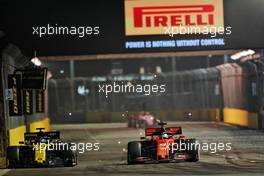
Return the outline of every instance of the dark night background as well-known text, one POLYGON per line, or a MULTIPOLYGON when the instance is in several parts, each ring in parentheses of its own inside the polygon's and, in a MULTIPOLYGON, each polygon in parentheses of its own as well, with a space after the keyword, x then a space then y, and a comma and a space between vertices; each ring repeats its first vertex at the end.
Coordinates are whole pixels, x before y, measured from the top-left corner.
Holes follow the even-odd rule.
MULTIPOLYGON (((1 0, 0 5, 0 30, 4 31, 9 41, 19 46, 26 55, 33 55, 33 51, 37 50, 39 56, 60 55, 80 55, 93 54, 138 52, 159 51, 175 51, 180 50, 171 48, 163 49, 141 49, 125 50, 124 45, 125 41, 153 39, 151 40, 161 40, 171 39, 171 37, 165 36, 141 36, 125 37, 124 16, 124 0, 107 0, 86 1, 82 0, 68 1, 52 0, 40 1, 36 1, 29 0, 25 1, 17 0, 1 0), (45 26, 48 24, 57 24, 63 26, 100 26, 100 35, 94 35, 81 38, 74 36, 47 36, 40 38, 32 35, 32 26, 45 26)), ((232 35, 225 36, 226 42, 226 47, 186 48, 179 48, 182 50, 234 49, 243 48, 263 48, 264 44, 263 36, 264 24, 262 19, 264 15, 263 9, 264 5, 264 0, 224 0, 224 9, 225 15, 224 20, 225 26, 232 26, 232 35)), ((195 36, 183 36, 181 38, 191 38, 195 36)))

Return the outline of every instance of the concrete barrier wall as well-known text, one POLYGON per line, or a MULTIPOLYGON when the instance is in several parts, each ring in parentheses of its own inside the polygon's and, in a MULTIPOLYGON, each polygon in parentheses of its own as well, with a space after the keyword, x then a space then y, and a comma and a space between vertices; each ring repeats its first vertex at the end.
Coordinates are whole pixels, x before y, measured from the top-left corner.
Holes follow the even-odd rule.
POLYGON ((249 113, 248 111, 240 109, 226 108, 225 107, 223 111, 224 117, 224 122, 227 123, 235 125, 237 125, 245 127, 254 129, 258 129, 258 115, 255 113, 249 113))
POLYGON ((155 116, 163 120, 168 121, 209 121, 216 121, 220 119, 220 109, 214 108, 216 109, 194 109, 176 110, 158 111, 151 112, 155 115, 155 116))
POLYGON ((24 141, 24 133, 27 132, 35 132, 37 131, 36 128, 45 128, 44 132, 45 131, 50 131, 50 119, 48 117, 44 117, 44 118, 38 120, 30 123, 29 126, 29 131, 27 131, 27 129, 26 125, 21 125, 17 127, 13 128, 11 128, 8 130, 9 136, 9 146, 16 146, 25 145, 23 144, 19 144, 19 141, 24 141))
POLYGON ((31 122, 30 125, 29 130, 30 128, 30 132, 36 132, 39 131, 35 129, 38 128, 45 128, 44 132, 45 131, 50 131, 50 119, 48 117, 44 117, 44 118, 37 121, 31 122))
MULTIPOLYGON (((200 109, 194 110, 196 109, 175 110, 154 111, 150 111, 155 117, 165 121, 219 121, 220 119, 220 109, 215 108, 216 109, 200 109)), ((140 113, 135 111, 136 112, 127 112, 129 113, 121 112, 88 112, 86 115, 86 122, 89 123, 97 123, 118 122, 126 122, 126 118, 128 114, 135 113, 140 113)))
MULTIPOLYGON (((151 112, 154 116, 162 120, 167 121, 221 121, 221 109, 215 108, 211 109, 194 109, 176 110, 154 111, 151 112), (188 115, 190 112, 191 116, 188 115)), ((250 113, 246 110, 230 108, 223 108, 223 122, 230 124, 235 125, 241 126, 253 129, 258 129, 258 117, 257 113, 250 113)), ((118 122, 126 122, 127 113, 121 112, 88 112, 86 116, 86 123, 97 123, 118 122)), ((131 113, 139 113, 137 112, 128 112, 131 113)))
POLYGON ((22 145, 18 143, 21 141, 24 141, 24 134, 26 131, 26 125, 22 125, 14 128, 12 128, 8 130, 9 134, 9 146, 19 146, 22 145))

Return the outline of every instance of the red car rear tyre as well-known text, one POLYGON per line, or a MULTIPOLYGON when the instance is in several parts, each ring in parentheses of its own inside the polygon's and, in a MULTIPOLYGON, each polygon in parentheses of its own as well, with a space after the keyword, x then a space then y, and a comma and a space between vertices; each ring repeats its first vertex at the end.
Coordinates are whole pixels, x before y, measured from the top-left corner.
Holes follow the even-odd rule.
POLYGON ((135 164, 137 163, 136 159, 139 157, 141 157, 141 142, 139 141, 132 141, 134 142, 129 142, 128 145, 127 162, 129 164, 135 164))

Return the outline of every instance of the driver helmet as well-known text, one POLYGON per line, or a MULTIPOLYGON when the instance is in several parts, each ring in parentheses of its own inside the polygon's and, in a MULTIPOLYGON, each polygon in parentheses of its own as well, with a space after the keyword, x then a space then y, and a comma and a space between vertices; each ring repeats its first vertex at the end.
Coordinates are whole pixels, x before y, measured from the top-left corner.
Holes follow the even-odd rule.
POLYGON ((40 138, 39 142, 42 143, 47 143, 47 139, 45 138, 40 138))
POLYGON ((168 139, 169 137, 168 133, 163 133, 162 136, 163 139, 168 139))

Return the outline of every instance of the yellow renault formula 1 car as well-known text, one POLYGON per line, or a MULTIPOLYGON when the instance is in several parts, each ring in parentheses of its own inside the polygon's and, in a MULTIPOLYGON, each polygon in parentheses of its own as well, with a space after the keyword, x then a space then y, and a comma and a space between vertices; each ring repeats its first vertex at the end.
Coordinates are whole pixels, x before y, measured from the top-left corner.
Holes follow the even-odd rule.
POLYGON ((60 139, 60 132, 56 131, 52 132, 43 132, 44 128, 37 128, 38 132, 24 133, 25 141, 20 142, 24 146, 9 146, 7 150, 7 154, 8 162, 10 168, 25 167, 45 167, 66 166, 73 166, 77 165, 77 154, 76 149, 73 149, 69 143, 63 143, 60 139))

